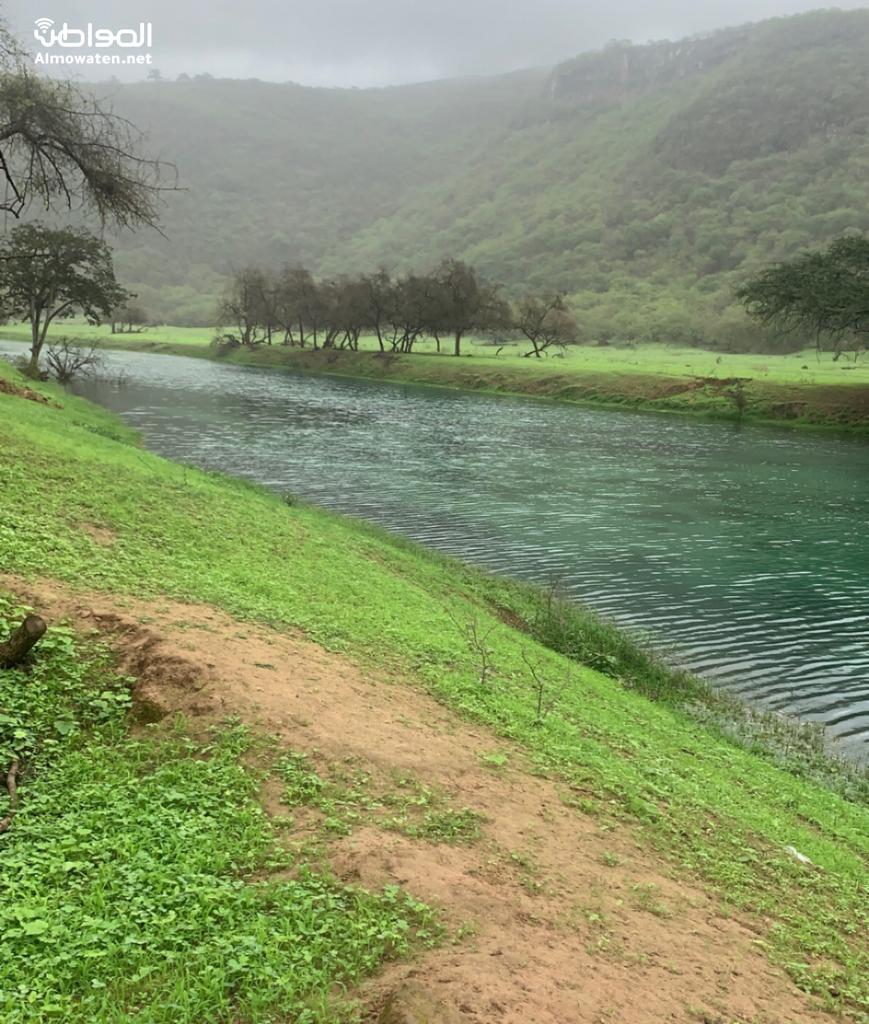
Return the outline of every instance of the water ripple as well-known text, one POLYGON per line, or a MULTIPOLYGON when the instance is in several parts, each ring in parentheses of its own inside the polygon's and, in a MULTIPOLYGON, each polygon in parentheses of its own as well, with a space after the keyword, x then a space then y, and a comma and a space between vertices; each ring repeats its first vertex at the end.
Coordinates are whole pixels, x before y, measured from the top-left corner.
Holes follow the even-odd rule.
POLYGON ((112 353, 111 365, 127 374, 127 385, 88 384, 84 393, 114 409, 141 432, 150 448, 175 459, 232 473, 372 521, 494 571, 547 584, 552 580, 626 626, 652 636, 675 660, 720 685, 768 706, 825 722, 848 750, 866 755, 869 736, 869 445, 856 440, 621 413, 363 381, 319 379, 170 357, 112 353))

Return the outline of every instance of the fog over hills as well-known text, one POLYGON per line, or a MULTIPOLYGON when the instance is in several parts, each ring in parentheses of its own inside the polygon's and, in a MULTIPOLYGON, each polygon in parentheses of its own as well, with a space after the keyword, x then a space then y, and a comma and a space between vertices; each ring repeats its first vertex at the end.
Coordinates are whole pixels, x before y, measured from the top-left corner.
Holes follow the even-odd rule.
POLYGON ((166 240, 147 232, 117 238, 119 272, 154 316, 177 322, 209 322, 225 273, 249 263, 302 263, 325 275, 383 265, 396 270, 427 266, 446 254, 467 258, 514 294, 527 285, 556 287, 567 292, 587 335, 722 342, 747 329, 731 298, 734 282, 775 258, 827 241, 846 230, 869 231, 869 10, 819 12, 734 28, 674 43, 615 44, 547 69, 379 89, 328 89, 200 76, 185 80, 98 86, 114 96, 115 108, 149 131, 151 147, 178 165, 185 192, 168 196, 164 222, 166 240))

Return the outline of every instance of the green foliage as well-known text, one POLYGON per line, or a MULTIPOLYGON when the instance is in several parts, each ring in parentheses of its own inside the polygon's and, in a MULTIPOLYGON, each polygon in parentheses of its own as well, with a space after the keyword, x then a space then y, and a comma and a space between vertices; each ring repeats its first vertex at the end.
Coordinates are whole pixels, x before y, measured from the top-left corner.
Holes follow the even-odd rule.
POLYGON ((127 742, 123 747, 93 741, 66 752, 32 789, 3 848, 4 903, 0 913, 0 1013, 9 1024, 56 1019, 72 1022, 138 1020, 163 1024, 229 1017, 262 1021, 278 1010, 298 1020, 334 1020, 327 1007, 330 990, 375 969, 384 958, 404 953, 429 918, 425 909, 391 887, 378 896, 346 889, 322 876, 303 871, 294 882, 245 882, 250 872, 282 864, 275 857, 269 828, 255 801, 250 777, 238 763, 238 739, 229 735, 204 752, 184 743, 127 742))
POLYGON ((0 242, 0 306, 5 316, 30 321, 32 335, 31 370, 35 371, 49 325, 57 318, 68 318, 77 314, 93 325, 109 317, 113 309, 129 296, 115 279, 110 248, 105 242, 83 229, 64 228, 54 229, 29 223, 16 225, 0 242))
POLYGON ((155 145, 176 158, 190 191, 170 198, 171 239, 118 238, 118 266, 149 309, 177 322, 209 322, 227 265, 301 263, 323 276, 384 266, 400 271, 430 266, 445 255, 465 259, 517 298, 528 289, 564 291, 584 337, 709 345, 740 350, 782 344, 753 325, 733 300, 733 287, 768 263, 829 242, 845 230, 869 231, 869 166, 865 108, 869 71, 869 12, 827 11, 775 20, 677 43, 617 47, 568 62, 551 71, 378 90, 320 90, 255 82, 203 81, 123 86, 116 105, 136 123, 151 123, 155 145))
POLYGON ((420 822, 407 824, 401 830, 412 837, 436 842, 457 843, 472 842, 478 838, 481 818, 479 814, 467 808, 460 810, 428 811, 420 822))
POLYGON ((177 162, 185 190, 166 197, 166 239, 154 232, 115 236, 119 272, 153 316, 176 323, 211 324, 229 267, 260 263, 270 266, 302 264, 316 269, 327 249, 338 251, 352 234, 395 210, 397 201, 423 184, 438 180, 449 166, 465 166, 486 152, 493 130, 506 123, 545 76, 538 70, 470 84, 465 80, 377 90, 314 89, 292 84, 207 79, 112 86, 116 109, 136 124, 150 126, 151 145, 177 162))
MULTIPOLYGON (((377 894, 346 888, 277 848, 274 833, 256 799, 257 778, 241 761, 249 742, 242 729, 229 728, 206 746, 187 739, 183 731, 131 740, 122 723, 129 700, 128 681, 113 674, 107 650, 81 641, 67 627, 51 627, 28 666, 0 673, 0 764, 18 756, 24 767, 19 787, 19 809, 10 830, 0 838, 0 1018, 7 1024, 119 1022, 132 1020, 157 1024, 197 1024, 204 1019, 271 1020, 276 1012, 305 1022, 334 1021, 339 1010, 331 998, 335 985, 350 983, 436 934, 429 910, 392 886, 377 894), (271 871, 292 866, 297 876, 291 881, 269 881, 271 871)), ((0 635, 5 635, 22 612, 0 593, 0 635)))
POLYGON ((310 766, 306 755, 296 752, 288 752, 279 759, 277 766, 278 773, 285 783, 284 796, 285 800, 290 807, 307 804, 315 804, 319 799, 323 789, 323 781, 310 766))
POLYGON ((832 243, 825 252, 811 252, 763 271, 739 289, 737 296, 752 316, 783 331, 815 337, 819 345, 825 336, 832 339, 837 348, 854 348, 858 354, 869 338, 869 238, 845 236, 832 243))
POLYGON ((482 816, 467 808, 457 809, 450 807, 443 796, 410 777, 397 778, 394 786, 386 789, 375 787, 370 776, 357 772, 345 773, 333 766, 325 779, 311 766, 310 759, 303 753, 289 752, 280 757, 277 763, 277 773, 285 781, 284 800, 289 807, 307 806, 322 811, 325 831, 345 836, 361 821, 431 842, 457 843, 474 841, 478 838, 482 816))
MULTIPOLYGON (((0 765, 5 769, 14 758, 26 765, 36 758, 40 764, 50 763, 53 755, 83 728, 118 726, 130 704, 129 688, 125 680, 114 678, 108 670, 109 654, 105 649, 92 648, 79 657, 72 629, 55 626, 39 644, 39 658, 34 657, 25 667, 0 672, 0 765), (103 686, 94 690, 94 678, 103 679, 103 686)), ((4 634, 17 614, 11 602, 0 593, 0 634, 4 634)))
MULTIPOLYGON (((302 505, 288 508, 276 494, 215 474, 192 471, 75 426, 65 411, 0 393, 0 548, 6 570, 26 577, 47 574, 83 587, 212 603, 240 617, 305 631, 315 642, 420 682, 440 701, 520 747, 536 770, 557 779, 580 798, 593 798, 601 813, 638 830, 638 839, 670 857, 677 869, 699 875, 723 899, 770 922, 764 949, 807 989, 844 1008, 867 1005, 868 952, 862 940, 869 819, 856 791, 850 799, 740 747, 716 728, 708 729, 671 702, 649 700, 633 688, 542 645, 495 614, 496 607, 532 621, 534 604, 524 589, 427 552, 374 528, 302 505), (531 651, 546 686, 562 687, 568 667, 573 680, 541 723, 537 717, 522 653, 531 651), (495 675, 481 687, 478 661, 457 624, 475 620, 494 654, 495 675), (83 521, 104 523, 118 534, 108 551, 75 526, 83 521), (819 868, 797 864, 786 851, 792 845, 819 868), (251 523, 257 523, 257 543, 250 543, 251 523)), ((618 658, 624 672, 633 665, 629 652, 607 647, 592 636, 581 650, 618 658)), ((232 830, 220 807, 210 807, 214 820, 232 830)), ((232 805, 232 794, 221 775, 221 799, 232 805)), ((440 806, 419 804, 421 816, 440 806)))

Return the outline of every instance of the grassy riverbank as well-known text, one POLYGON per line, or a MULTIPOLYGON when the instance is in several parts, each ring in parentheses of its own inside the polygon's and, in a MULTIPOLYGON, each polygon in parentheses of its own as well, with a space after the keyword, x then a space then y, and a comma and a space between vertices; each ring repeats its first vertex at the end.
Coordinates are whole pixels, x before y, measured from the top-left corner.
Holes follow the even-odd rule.
MULTIPOLYGON (((360 352, 302 350, 277 346, 234 351, 220 358, 251 365, 284 367, 299 371, 523 395, 623 409, 678 413, 756 422, 869 431, 869 364, 808 350, 784 355, 730 354, 655 345, 632 347, 579 346, 566 349, 563 357, 536 359, 522 357, 522 345, 507 347, 499 354, 493 345, 468 340, 463 358, 434 353, 432 341, 426 341, 412 355, 380 354, 374 339, 366 338, 360 352)), ((95 341, 106 347, 216 358, 209 344, 214 332, 207 328, 158 327, 136 335, 112 335, 107 328, 73 324, 59 326, 55 332, 95 341)), ((6 337, 27 340, 27 328, 4 328, 6 337)))
MULTIPOLYGON (((793 759, 790 771, 700 723, 680 705, 703 701, 695 684, 667 672, 614 631, 526 587, 493 578, 368 527, 225 477, 187 469, 140 450, 124 427, 99 409, 39 384, 40 402, 4 367, 0 403, 0 560, 6 593, 0 613, 8 624, 18 585, 54 580, 74 589, 110 594, 119 607, 132 600, 200 602, 247 623, 273 627, 276 640, 299 633, 352 663, 418 688, 489 734, 489 745, 512 744, 533 774, 555 780, 566 806, 604 835, 626 830, 678 878, 699 880, 721 907, 750 916, 759 947, 801 987, 849 1014, 869 1010, 865 913, 869 815, 858 775, 814 770, 811 757, 793 759), (806 866, 786 851, 792 845, 814 863, 806 866)), ((333 879, 319 848, 288 849, 257 803, 257 784, 286 765, 265 740, 231 725, 206 738, 187 726, 131 730, 124 717, 130 689, 96 639, 56 629, 30 677, 7 672, 0 691, 0 750, 23 764, 19 814, 0 844, 5 900, 0 945, 0 1007, 4 1021, 136 1021, 264 1020, 279 1007, 299 1020, 335 1020, 334 985, 353 985, 387 958, 421 949, 438 934, 429 909, 396 888, 366 894, 333 879)), ((459 819, 439 817, 434 837, 459 827, 459 819)))

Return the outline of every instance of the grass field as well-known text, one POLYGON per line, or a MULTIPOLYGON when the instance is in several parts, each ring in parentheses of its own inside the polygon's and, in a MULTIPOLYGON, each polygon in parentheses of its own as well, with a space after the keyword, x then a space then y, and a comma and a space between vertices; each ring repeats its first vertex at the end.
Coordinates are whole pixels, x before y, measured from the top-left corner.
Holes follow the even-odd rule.
MULTIPOLYGON (((231 361, 284 367, 307 372, 378 378, 493 392, 516 393, 557 400, 621 408, 864 431, 869 430, 869 362, 809 350, 783 355, 730 354, 654 345, 632 347, 606 346, 575 346, 544 359, 524 358, 522 345, 507 346, 497 355, 497 346, 471 338, 465 345, 465 355, 460 359, 434 352, 434 343, 427 339, 412 355, 380 354, 374 338, 363 338, 360 352, 302 350, 277 346, 235 351, 225 357, 231 361)), ((69 322, 54 331, 110 347, 196 356, 215 356, 209 345, 215 331, 208 328, 156 327, 136 335, 111 335, 109 328, 69 322)), ((3 336, 26 341, 28 327, 5 327, 3 336)))
MULTIPOLYGON (((366 666, 400 675, 464 717, 521 746, 537 773, 564 783, 581 814, 634 829, 640 843, 666 857, 675 873, 700 880, 724 903, 756 917, 761 949, 828 1005, 856 1014, 869 1010, 865 917, 869 820, 864 783, 824 786, 806 761, 785 769, 701 726, 680 708, 680 684, 615 632, 565 608, 553 615, 534 589, 495 579, 362 524, 292 502, 238 481, 178 466, 141 450, 110 415, 40 384, 55 406, 0 392, 0 557, 4 571, 28 579, 47 577, 118 595, 161 596, 213 605, 241 619, 295 631, 366 666), (808 868, 787 853, 793 845, 817 866, 808 868), (93 539, 95 526, 113 537, 108 546, 93 539)), ((0 1007, 5 1022, 266 1020, 276 1006, 304 1007, 293 1020, 339 1020, 327 1006, 330 979, 354 981, 383 961, 433 939, 431 912, 400 890, 366 894, 345 889, 303 861, 292 881, 262 881, 258 870, 287 861, 255 802, 255 778, 244 757, 255 739, 231 728, 206 744, 184 733, 132 735, 124 727, 125 688, 98 647, 56 630, 34 689, 7 674, 0 697, 0 750, 30 764, 16 828, 0 839, 4 926, 0 933, 0 1007), (227 925, 241 938, 230 952, 225 943, 227 925)), ((10 620, 8 596, 0 612, 10 620)))

